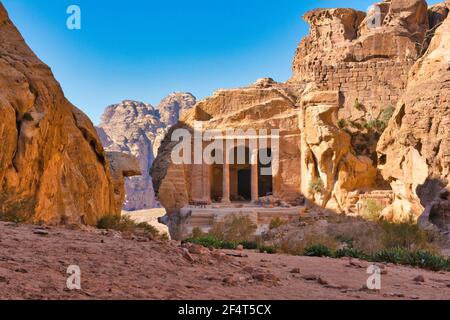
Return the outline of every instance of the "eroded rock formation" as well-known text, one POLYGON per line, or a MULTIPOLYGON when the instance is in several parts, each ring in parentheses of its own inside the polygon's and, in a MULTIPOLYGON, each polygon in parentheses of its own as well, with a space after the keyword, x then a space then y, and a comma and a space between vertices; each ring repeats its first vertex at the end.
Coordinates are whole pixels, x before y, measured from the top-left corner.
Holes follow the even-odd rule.
POLYGON ((114 194, 115 185, 111 175, 108 161, 94 127, 89 119, 65 98, 61 88, 49 68, 35 56, 10 20, 4 7, 0 3, 0 187, 0 215, 6 219, 54 224, 63 223, 79 223, 94 224, 104 215, 119 214, 120 210, 114 194))
POLYGON ((113 152, 122 152, 137 157, 142 175, 125 179, 126 196, 123 209, 129 211, 148 209, 156 207, 156 202, 152 179, 149 172, 162 140, 173 123, 177 122, 179 116, 191 108, 195 103, 195 97, 188 93, 173 93, 162 100, 157 109, 151 105, 141 102, 127 100, 120 103, 107 107, 102 117, 102 121, 97 130, 106 150, 113 152))
POLYGON ((437 29, 428 49, 424 56, 418 60, 411 70, 407 88, 399 103, 392 119, 389 124, 378 145, 378 150, 381 160, 380 166, 385 179, 390 182, 396 196, 395 202, 382 213, 386 218, 403 221, 412 217, 416 219, 421 215, 425 207, 430 206, 428 213, 432 216, 445 207, 444 202, 448 202, 448 192, 444 188, 450 189, 450 45, 450 18, 447 18, 437 29))
MULTIPOLYGON (((304 195, 318 205, 349 214, 360 215, 370 206, 370 211, 386 208, 381 216, 393 221, 416 220, 428 204, 431 217, 447 209, 448 192, 442 189, 448 185, 448 104, 449 95, 447 85, 449 73, 448 22, 448 4, 439 4, 429 8, 424 0, 394 0, 376 3, 368 13, 350 9, 317 9, 306 14, 305 18, 311 25, 311 33, 301 41, 294 59, 292 78, 285 83, 275 83, 269 79, 262 79, 247 88, 217 91, 212 97, 199 102, 177 127, 192 131, 194 121, 201 121, 205 129, 250 128, 281 129, 280 150, 280 170, 273 177, 273 193, 283 201, 292 201, 295 197, 304 195)), ((162 144, 153 169, 156 189, 169 212, 176 213, 191 201, 226 198, 230 195, 222 189, 229 188, 231 196, 237 191, 233 189, 233 168, 224 171, 219 167, 176 165, 171 162, 170 154, 176 144, 170 141, 170 133, 162 144), (223 184, 215 183, 216 179, 223 180, 223 184), (222 175, 231 176, 225 180, 222 175)))

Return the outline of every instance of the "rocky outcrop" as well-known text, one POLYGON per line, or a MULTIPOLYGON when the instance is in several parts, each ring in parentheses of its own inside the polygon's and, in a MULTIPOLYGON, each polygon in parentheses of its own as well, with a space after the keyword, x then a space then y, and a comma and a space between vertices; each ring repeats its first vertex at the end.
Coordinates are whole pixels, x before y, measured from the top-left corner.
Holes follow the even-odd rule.
POLYGON ((155 157, 154 152, 154 142, 158 136, 164 134, 164 125, 159 118, 158 111, 151 105, 140 102, 126 100, 118 104, 107 107, 102 117, 102 121, 97 130, 102 140, 105 149, 112 152, 120 152, 135 156, 138 160, 140 169, 142 175, 126 179, 125 184, 126 196, 123 208, 129 211, 147 209, 155 207, 155 199, 153 188, 152 180, 149 174, 149 170, 155 157))
POLYGON ((113 152, 122 152, 137 157, 142 175, 134 177, 127 178, 125 182, 126 195, 123 209, 127 211, 133 211, 153 208, 157 205, 153 188, 153 183, 149 172, 160 145, 171 125, 177 122, 179 115, 192 108, 195 103, 195 97, 188 93, 173 93, 161 101, 157 110, 152 105, 141 102, 126 100, 120 103, 107 107, 102 117, 102 121, 97 130, 106 150, 113 152))
POLYGON ((376 184, 377 171, 370 158, 353 155, 350 134, 339 128, 336 124, 339 105, 339 93, 335 91, 313 91, 304 95, 302 99, 302 108, 303 114, 300 118, 300 129, 302 133, 302 179, 303 183, 302 192, 318 204, 338 212, 346 211, 349 205, 347 201, 348 193, 357 190, 363 191, 373 189, 376 184))
POLYGON ((115 207, 121 208, 124 203, 126 193, 124 177, 140 176, 141 172, 140 165, 135 157, 124 153, 118 152, 107 152, 106 154, 109 162, 112 174, 112 178, 114 182, 115 207))
POLYGON ((448 201, 448 192, 444 191, 450 187, 450 133, 449 128, 450 116, 450 19, 449 17, 437 29, 426 54, 416 62, 411 71, 407 89, 398 105, 393 117, 378 146, 383 177, 390 182, 396 196, 394 204, 384 210, 383 215, 390 219, 402 221, 412 219, 417 220, 427 206, 432 217, 434 208, 444 207, 443 202, 448 201))
POLYGON ((67 100, 49 68, 36 57, 9 19, 4 7, 0 4, 0 175, 0 216, 6 219, 54 224, 63 223, 84 223, 94 225, 102 216, 121 213, 114 195, 114 185, 107 160, 98 136, 90 120, 67 100))
MULTIPOLYGON (((447 85, 449 73, 448 22, 448 3, 428 7, 424 0, 394 0, 376 3, 367 14, 353 9, 319 9, 306 13, 305 20, 311 25, 310 34, 300 42, 293 64, 293 77, 286 83, 276 83, 269 78, 261 79, 249 87, 229 90, 219 90, 211 97, 199 102, 177 127, 192 130, 193 121, 201 121, 205 129, 264 128, 280 128, 282 133, 280 141, 280 171, 273 177, 274 195, 280 200, 289 202, 294 196, 303 195, 317 205, 348 214, 378 216, 384 207, 382 216, 391 221, 415 220, 427 207, 431 219, 442 221, 443 213, 448 207, 448 176, 449 172, 448 103, 449 95, 447 85)), ((173 165, 170 160, 170 153, 176 144, 168 138, 163 143, 153 169, 156 187, 170 212, 176 213, 191 200, 213 199, 212 193, 220 196, 221 186, 211 186, 220 175, 220 168, 205 169, 200 166, 173 165)))
POLYGON ((157 107, 160 115, 160 119, 162 123, 164 123, 166 127, 170 127, 176 124, 182 114, 191 109, 196 103, 196 98, 190 93, 172 93, 166 97, 161 101, 157 107))
POLYGON ((369 14, 351 9, 318 9, 307 13, 304 17, 311 27, 310 34, 301 41, 294 59, 292 81, 304 81, 312 83, 320 90, 340 90, 343 108, 339 109, 339 118, 355 120, 363 115, 362 110, 355 110, 356 101, 365 106, 372 115, 378 115, 384 108, 396 104, 406 85, 409 69, 422 52, 429 24, 427 6, 425 0, 393 0, 375 4, 369 14))

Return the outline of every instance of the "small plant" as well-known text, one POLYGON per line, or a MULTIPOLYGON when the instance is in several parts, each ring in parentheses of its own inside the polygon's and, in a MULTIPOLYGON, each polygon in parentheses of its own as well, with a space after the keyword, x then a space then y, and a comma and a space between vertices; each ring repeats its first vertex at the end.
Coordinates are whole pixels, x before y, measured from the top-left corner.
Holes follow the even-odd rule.
POLYGON ((344 119, 339 119, 337 123, 339 128, 342 129, 344 129, 347 125, 347 121, 344 119))
POLYGON ((260 252, 263 253, 271 254, 275 254, 277 253, 277 249, 275 247, 269 246, 260 246, 259 249, 260 252))
POLYGON ((223 249, 235 249, 237 248, 237 244, 233 242, 225 241, 223 241, 217 238, 212 235, 205 235, 198 238, 191 238, 186 240, 186 242, 188 242, 196 244, 201 245, 208 248, 223 249))
POLYGON ((204 232, 198 227, 194 227, 196 228, 193 228, 192 233, 192 238, 199 238, 203 236, 204 236, 204 232))
POLYGON ((363 104, 358 101, 360 100, 356 99, 354 104, 354 108, 360 111, 364 111, 364 107, 365 108, 363 104))
POLYGON ((334 256, 337 258, 348 257, 360 259, 366 259, 367 257, 367 255, 363 252, 359 250, 352 248, 344 248, 336 251, 334 256))
POLYGON ((102 229, 109 229, 118 231, 123 232, 136 233, 141 232, 154 238, 165 239, 169 237, 162 237, 157 229, 147 223, 136 223, 132 221, 130 217, 126 216, 114 215, 109 215, 101 218, 97 223, 97 228, 102 229))
POLYGON ((313 245, 306 248, 305 249, 304 255, 306 256, 315 257, 329 257, 333 256, 332 250, 326 246, 321 244, 315 244, 317 245, 313 245))
POLYGON ((277 229, 281 227, 281 226, 285 224, 285 223, 281 218, 277 217, 270 221, 269 228, 271 230, 277 229))
POLYGON ((250 219, 248 216, 234 215, 228 217, 223 221, 215 223, 208 234, 211 235, 222 241, 237 243, 254 240, 255 235, 257 227, 250 219))
POLYGON ((380 215, 383 209, 375 200, 371 199, 366 199, 363 204, 363 217, 366 219, 370 221, 377 221, 380 219, 380 215))
POLYGON ((395 111, 395 108, 392 106, 390 106, 388 107, 382 111, 379 117, 380 122, 381 121, 387 126, 388 123, 392 117, 395 111))
POLYGON ((245 242, 241 242, 240 245, 242 245, 244 249, 249 250, 254 250, 258 249, 259 246, 257 242, 255 241, 243 241, 245 242))
POLYGON ((321 178, 316 178, 312 180, 311 180, 309 184, 309 191, 312 193, 318 193, 323 194, 325 190, 325 187, 323 182, 321 178))

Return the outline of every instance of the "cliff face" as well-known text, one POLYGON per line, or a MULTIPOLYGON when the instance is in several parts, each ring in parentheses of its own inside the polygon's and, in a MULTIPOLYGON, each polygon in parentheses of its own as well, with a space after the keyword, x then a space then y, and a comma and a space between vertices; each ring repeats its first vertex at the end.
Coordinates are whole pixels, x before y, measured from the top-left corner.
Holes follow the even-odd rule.
POLYGON ((157 110, 151 105, 140 102, 127 100, 120 103, 107 107, 102 117, 101 123, 97 129, 105 149, 112 152, 120 152, 135 156, 138 160, 142 175, 126 179, 125 184, 126 195, 123 209, 129 211, 155 208, 156 202, 152 179, 149 172, 161 142, 172 123, 176 123, 180 114, 190 109, 195 103, 195 97, 187 93, 173 93, 161 101, 157 110))
POLYGON ((155 199, 152 182, 149 171, 154 158, 154 142, 159 135, 163 134, 164 130, 164 125, 159 119, 158 112, 153 106, 139 102, 133 101, 123 101, 121 103, 107 107, 102 117, 102 121, 97 130, 102 140, 105 149, 112 152, 122 152, 134 156, 138 159, 139 165, 142 175, 126 179, 125 186, 126 192, 126 196, 123 208, 128 211, 152 208, 155 206, 155 199))
POLYGON ((67 100, 49 68, 34 55, 8 17, 4 7, 0 4, 0 141, 0 214, 3 218, 53 224, 64 223, 80 223, 95 224, 98 219, 106 215, 117 214, 121 211, 115 201, 114 190, 115 186, 111 176, 109 164, 93 125, 87 117, 67 100))
POLYGON ((450 216, 449 196, 450 184, 450 42, 450 18, 447 18, 437 29, 425 55, 416 62, 411 71, 407 88, 398 105, 393 117, 378 144, 378 150, 381 160, 380 166, 384 178, 389 181, 396 195, 396 200, 393 205, 384 210, 383 214, 386 218, 403 220, 409 216, 418 217, 426 208, 432 219, 439 219, 443 215, 450 216))
MULTIPOLYGON (((428 7, 424 0, 393 0, 376 3, 368 14, 352 9, 317 9, 306 14, 305 18, 311 25, 310 33, 299 45, 293 64, 293 77, 286 83, 278 85, 266 78, 247 88, 217 91, 213 96, 198 103, 178 126, 192 131, 193 120, 203 121, 204 127, 217 129, 237 128, 282 128, 284 135, 280 142, 280 161, 284 167, 273 177, 274 191, 281 199, 288 200, 294 195, 302 194, 318 205, 340 212, 355 215, 363 214, 367 203, 386 209, 381 215, 392 221, 417 220, 427 203, 431 217, 448 210, 448 193, 444 187, 448 185, 448 101, 449 49, 447 45, 448 2, 428 7), (290 121, 289 113, 297 121, 290 121)), ((170 162, 170 152, 176 144, 166 138, 153 168, 156 188, 170 212, 175 213, 191 200, 208 197, 208 193, 195 187, 201 180, 208 190, 215 176, 197 167, 175 165, 170 162)))

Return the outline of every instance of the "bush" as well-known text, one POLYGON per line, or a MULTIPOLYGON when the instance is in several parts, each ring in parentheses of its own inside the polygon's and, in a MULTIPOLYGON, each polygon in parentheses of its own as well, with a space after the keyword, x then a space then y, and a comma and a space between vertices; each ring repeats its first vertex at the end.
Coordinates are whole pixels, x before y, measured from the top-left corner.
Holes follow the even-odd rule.
POLYGON ((220 240, 228 242, 238 243, 246 241, 251 241, 255 238, 255 234, 257 227, 247 216, 232 215, 224 220, 225 221, 215 223, 209 233, 209 234, 220 240))
POLYGON ((372 260, 379 262, 385 262, 397 264, 408 265, 434 271, 449 270, 450 266, 448 259, 446 259, 432 252, 428 251, 413 251, 403 248, 389 248, 376 253, 373 255, 372 260))
POLYGON ((243 241, 245 242, 241 242, 240 245, 241 245, 245 248, 243 249, 250 250, 254 250, 258 249, 259 245, 257 242, 253 241, 243 241))
POLYGON ((429 239, 429 235, 427 231, 421 229, 417 224, 407 223, 396 224, 383 221, 378 224, 381 231, 380 238, 384 247, 389 249, 390 248, 403 248, 412 250, 415 249, 425 249, 427 250, 432 249, 429 239))
POLYGON ((380 215, 383 209, 383 207, 376 202, 376 201, 372 199, 368 199, 364 201, 363 208, 363 217, 368 220, 371 221, 377 221, 380 219, 380 215))
POLYGON ((262 253, 272 254, 276 254, 277 253, 277 249, 275 247, 269 246, 265 246, 263 245, 259 247, 259 251, 262 253))
POLYGON ((344 248, 336 251, 334 256, 337 258, 348 257, 360 259, 366 259, 367 257, 367 255, 363 252, 354 248, 344 248))
POLYGON ((201 245, 208 248, 223 249, 236 249, 237 245, 236 243, 225 241, 223 241, 211 235, 207 235, 196 238, 192 238, 185 240, 188 242, 196 244, 201 245))
POLYGON ((318 193, 322 194, 325 190, 325 187, 323 182, 321 178, 315 178, 309 182, 309 191, 313 193, 318 193))
POLYGON ((286 223, 280 218, 278 217, 276 218, 275 218, 270 221, 269 228, 270 230, 277 229, 286 223))
POLYGON ((395 108, 392 106, 390 106, 383 110, 379 117, 379 120, 384 123, 386 127, 388 123, 392 117, 395 111, 395 108))
POLYGON ((204 236, 204 232, 198 227, 194 227, 196 228, 193 228, 192 234, 192 238, 198 238, 204 236))
POLYGON ((364 111, 365 108, 363 104, 361 103, 360 103, 358 99, 356 99, 354 104, 354 108, 360 111, 364 111))
POLYGON ((329 257, 333 256, 332 250, 326 246, 321 244, 316 244, 318 245, 313 245, 306 248, 304 252, 305 257, 306 256, 315 257, 329 257))
POLYGON ((339 119, 337 123, 339 128, 342 129, 344 129, 347 125, 347 123, 345 119, 339 119))
POLYGON ((135 233, 142 232, 153 237, 158 237, 161 239, 166 239, 167 237, 162 237, 157 229, 147 223, 136 223, 132 221, 130 217, 126 216, 114 215, 110 215, 101 218, 97 223, 97 228, 102 229, 109 229, 118 231, 123 232, 135 233))

